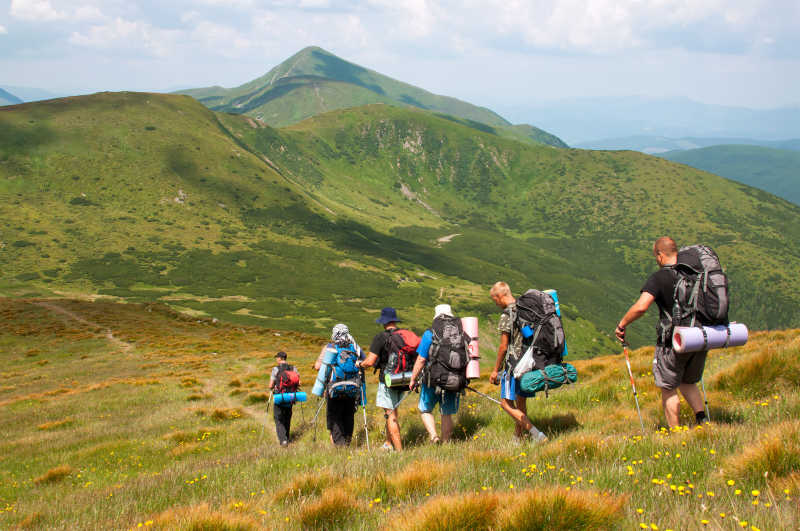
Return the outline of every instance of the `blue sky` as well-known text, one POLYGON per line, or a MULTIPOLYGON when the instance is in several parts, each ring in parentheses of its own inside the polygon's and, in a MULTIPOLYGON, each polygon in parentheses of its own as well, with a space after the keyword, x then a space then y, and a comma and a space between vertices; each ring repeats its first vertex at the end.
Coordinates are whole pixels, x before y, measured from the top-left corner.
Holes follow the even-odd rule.
POLYGON ((612 96, 685 97, 706 103, 763 108, 800 104, 800 2, 793 0, 490 0, 480 1, 374 0, 360 1, 310 0, 196 0, 192 1, 58 0, 1 0, 0 5, 0 84, 43 88, 63 93, 109 90, 162 90, 212 85, 235 86, 259 76, 306 45, 318 45, 343 58, 426 89, 490 107, 524 105, 556 99, 612 96))

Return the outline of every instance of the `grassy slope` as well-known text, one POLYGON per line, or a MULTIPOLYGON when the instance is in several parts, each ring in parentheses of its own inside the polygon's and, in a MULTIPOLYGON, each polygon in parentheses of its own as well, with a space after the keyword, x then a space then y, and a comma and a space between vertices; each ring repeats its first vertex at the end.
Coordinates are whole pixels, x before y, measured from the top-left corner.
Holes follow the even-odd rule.
POLYGON ((512 125, 494 112, 450 97, 438 95, 388 77, 344 60, 317 47, 310 47, 302 50, 262 76, 236 88, 226 89, 218 87, 180 91, 196 98, 214 110, 246 114, 265 121, 275 127, 282 127, 325 112, 369 104, 382 103, 398 106, 411 106, 449 115, 499 135, 526 142, 542 143, 559 147, 568 147, 559 138, 540 129, 527 125, 512 125))
POLYGON ((757 146, 733 145, 719 145, 703 148, 684 151, 669 152, 659 155, 669 160, 681 163, 725 177, 766 191, 800 205, 800 152, 757 146))
MULTIPOLYGON (((648 243, 663 233, 673 234, 679 242, 706 241, 718 250, 734 279, 737 318, 778 327, 767 300, 785 300, 792 293, 800 233, 796 220, 800 210, 784 201, 768 199, 763 192, 635 152, 608 153, 523 146, 462 128, 428 114, 383 107, 367 107, 345 112, 334 112, 299 124, 276 135, 272 130, 238 128, 247 143, 272 156, 277 163, 311 177, 305 183, 333 209, 350 206, 373 226, 388 226, 397 235, 423 244, 441 233, 427 227, 447 221, 469 246, 462 249, 463 256, 505 266, 512 271, 484 269, 470 273, 467 260, 451 266, 465 270, 458 276, 483 283, 498 275, 511 275, 514 287, 535 279, 536 284, 557 286, 584 314, 606 325, 607 308, 623 308, 651 268, 648 243), (414 222, 404 221, 390 198, 406 186, 433 211, 421 211, 414 222), (766 296, 753 286, 784 286, 766 296), (685 190, 684 201, 674 202, 672 190, 685 190), (662 212, 664 204, 673 204, 669 213, 662 212), (769 249, 767 259, 760 249, 769 249)), ((414 261, 427 264, 423 256, 414 261)))
MULTIPOLYGON (((425 443, 424 431, 411 399, 403 403, 400 416, 406 449, 402 454, 366 453, 362 412, 358 412, 353 448, 343 452, 331 449, 321 421, 316 442, 310 421, 316 408, 316 397, 295 409, 293 442, 287 451, 276 446, 272 418, 264 414, 265 385, 276 349, 286 350, 309 389, 313 377, 310 365, 324 339, 319 337, 186 319, 161 306, 124 305, 96 302, 1 299, 0 304, 0 355, 3 367, 0 394, 0 527, 47 529, 126 529, 148 526, 159 529, 355 528, 454 529, 521 528, 632 529, 644 525, 661 529, 702 529, 706 520, 712 528, 787 529, 800 519, 800 456, 799 331, 757 333, 746 347, 711 353, 705 376, 713 426, 668 434, 658 430, 663 418, 649 371, 653 349, 647 348, 630 353, 647 434, 641 436, 623 359, 614 355, 578 362, 579 384, 529 401, 530 417, 551 439, 542 446, 513 444, 511 420, 490 403, 470 393, 462 398, 455 444, 433 447, 425 443), (511 506, 528 509, 515 512, 499 509, 511 506)), ((382 413, 369 406, 368 427, 373 448, 382 441, 382 413)), ((473 384, 494 396, 498 391, 484 380, 493 334, 481 335, 484 379, 473 384)), ((370 377, 370 402, 375 385, 370 377)))
MULTIPOLYGON (((15 107, 1 115, 0 147, 3 236, 4 289, 20 294, 37 284, 40 293, 97 292, 130 300, 166 299, 182 310, 282 328, 323 329, 344 318, 354 327, 369 327, 380 308, 390 302, 402 310, 411 325, 425 326, 437 293, 454 302, 465 301, 459 308, 485 314, 485 287, 451 274, 444 251, 416 245, 416 256, 398 258, 396 251, 352 240, 351 234, 370 232, 369 227, 345 219, 331 225, 319 200, 288 172, 276 173, 261 157, 249 152, 218 120, 218 116, 186 97, 139 94, 103 94, 15 107), (321 223, 328 232, 325 239, 307 231, 300 235, 292 217, 300 215, 304 223, 321 223), (436 255, 435 272, 413 262, 418 255, 436 255)), ((573 319, 577 344, 585 344, 584 354, 594 353, 605 340, 588 320, 573 319)), ((406 247, 405 241, 376 232, 372 235, 392 246, 406 247)), ((246 118, 229 116, 224 118, 250 130, 258 124, 246 118)))
MULTIPOLYGON (((631 301, 651 267, 648 242, 667 232, 683 241, 704 241, 716 247, 734 280, 734 316, 756 328, 789 326, 797 322, 798 209, 752 189, 637 153, 610 154, 525 146, 419 111, 377 105, 333 113, 284 130, 274 130, 246 117, 213 114, 187 97, 139 94, 106 94, 20 106, 1 112, 0 179, 4 279, 3 294, 91 292, 137 301, 164 299, 179 309, 241 322, 283 328, 321 331, 343 319, 357 331, 371 329, 375 313, 388 303, 400 308, 411 327, 426 327, 432 306, 441 298, 462 313, 478 315, 485 328, 491 328, 494 309, 485 294, 488 286, 498 278, 508 279, 515 291, 531 286, 559 289, 574 355, 593 355, 610 347, 607 331, 631 301), (657 206, 668 202, 667 189, 688 188, 687 198, 700 200, 679 205, 670 217, 662 216, 657 206), (437 239, 456 234, 448 244, 437 239)), ((639 345, 652 338, 650 317, 630 330, 639 345)))

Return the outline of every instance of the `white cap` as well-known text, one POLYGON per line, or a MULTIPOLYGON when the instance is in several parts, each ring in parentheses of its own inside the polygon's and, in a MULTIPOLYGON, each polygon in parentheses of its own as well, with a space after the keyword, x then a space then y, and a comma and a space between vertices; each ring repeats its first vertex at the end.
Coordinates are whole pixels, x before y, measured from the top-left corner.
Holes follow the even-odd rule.
POLYGON ((435 307, 435 312, 434 319, 441 315, 445 315, 453 317, 452 309, 449 304, 440 304, 435 307))

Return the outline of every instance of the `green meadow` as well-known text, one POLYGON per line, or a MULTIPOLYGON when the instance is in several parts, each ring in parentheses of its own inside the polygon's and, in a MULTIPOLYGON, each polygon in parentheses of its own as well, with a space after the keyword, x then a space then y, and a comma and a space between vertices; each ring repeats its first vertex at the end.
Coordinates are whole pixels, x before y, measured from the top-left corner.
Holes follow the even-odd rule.
MULTIPOLYGON (((542 445, 513 441, 513 422, 492 403, 470 392, 461 399, 455 441, 441 446, 430 445, 414 405, 416 395, 402 404, 400 414, 405 451, 388 454, 377 449, 383 440, 382 413, 370 405, 366 410, 371 451, 367 451, 362 411, 357 412, 355 438, 350 449, 333 449, 322 421, 313 426, 317 397, 295 407, 291 443, 286 450, 277 445, 271 414, 266 414, 267 382, 275 351, 284 349, 299 368, 306 391, 311 389, 314 360, 325 337, 260 327, 222 323, 178 313, 163 304, 120 304, 101 300, 0 298, 0 354, 3 368, 0 389, 0 527, 14 529, 394 529, 789 529, 800 519, 800 392, 800 331, 755 332, 745 347, 711 352, 705 375, 712 424, 699 428, 690 425, 670 433, 664 427, 660 402, 649 373, 652 347, 630 352, 646 430, 641 433, 623 358, 613 349, 590 360, 573 361, 579 372, 579 383, 529 400, 529 415, 550 439, 542 445)), ((487 379, 497 338, 489 332, 481 337, 482 378, 473 384, 479 390, 497 396, 487 379)), ((377 327, 356 336, 365 345, 377 327)), ((369 377, 369 401, 374 397, 375 377, 369 377)), ((684 405, 682 421, 691 422, 684 405)))

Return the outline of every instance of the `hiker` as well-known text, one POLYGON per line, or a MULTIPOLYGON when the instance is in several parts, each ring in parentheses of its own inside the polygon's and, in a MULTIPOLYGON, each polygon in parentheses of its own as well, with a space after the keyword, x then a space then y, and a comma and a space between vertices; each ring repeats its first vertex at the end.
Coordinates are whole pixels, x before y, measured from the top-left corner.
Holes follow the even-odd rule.
MULTIPOLYGON (((287 363, 287 354, 281 350, 274 356, 278 364, 272 369, 269 383, 269 387, 273 394, 278 394, 292 392, 296 392, 300 382, 299 375, 293 366, 287 363)), ((280 444, 283 447, 288 446, 293 402, 282 404, 274 404, 273 414, 275 423, 277 436, 280 444)))
POLYGON ((351 334, 348 327, 344 324, 338 324, 333 327, 330 342, 325 345, 314 365, 315 370, 319 371, 327 356, 331 356, 330 371, 325 392, 327 428, 330 432, 331 442, 336 446, 347 446, 351 443, 354 426, 354 416, 358 405, 361 404, 362 378, 361 370, 357 367, 356 362, 364 359, 364 353, 351 334))
POLYGON ((420 397, 418 407, 424 425, 432 443, 447 442, 451 439, 454 425, 452 416, 458 413, 460 393, 467 385, 466 368, 469 357, 468 352, 469 336, 465 335, 460 319, 455 317, 449 304, 440 304, 435 307, 433 324, 423 334, 417 352, 418 356, 413 368, 409 390, 420 387, 420 397), (441 418, 441 440, 437 434, 435 420, 432 413, 437 402, 440 406, 441 418))
POLYGON ((694 412, 697 423, 703 423, 706 419, 702 396, 696 384, 702 379, 707 351, 680 354, 676 354, 672 347, 672 313, 675 300, 675 288, 677 280, 677 274, 673 267, 677 264, 678 249, 674 240, 669 237, 659 237, 653 247, 653 255, 660 268, 648 278, 641 290, 639 299, 633 304, 619 322, 615 330, 616 337, 625 345, 625 330, 628 325, 641 317, 655 300, 659 310, 660 316, 652 371, 656 386, 661 389, 662 403, 668 425, 672 428, 679 426, 679 413, 680 401, 677 391, 681 393, 694 412))
POLYGON ((358 362, 358 367, 377 367, 380 371, 376 399, 376 405, 384 410, 384 417, 386 421, 386 439, 382 447, 385 451, 402 450, 402 445, 397 407, 407 392, 408 382, 416 355, 415 350, 419 343, 419 338, 410 330, 398 328, 397 323, 401 322, 395 309, 391 307, 386 307, 381 310, 381 315, 375 322, 382 325, 384 330, 373 337, 366 359, 358 362), (393 376, 398 385, 391 384, 393 376), (385 382, 389 375, 390 385, 385 382))
POLYGON ((499 281, 491 287, 490 296, 497 306, 503 310, 498 322, 498 330, 500 334, 500 341, 495 366, 490 376, 490 382, 494 385, 501 384, 501 408, 515 420, 515 436, 519 439, 529 435, 534 442, 543 442, 548 439, 541 431, 536 428, 527 416, 527 398, 533 395, 522 392, 519 379, 513 377, 513 369, 523 354, 522 350, 523 336, 521 330, 514 325, 516 318, 516 302, 507 283, 499 281))

